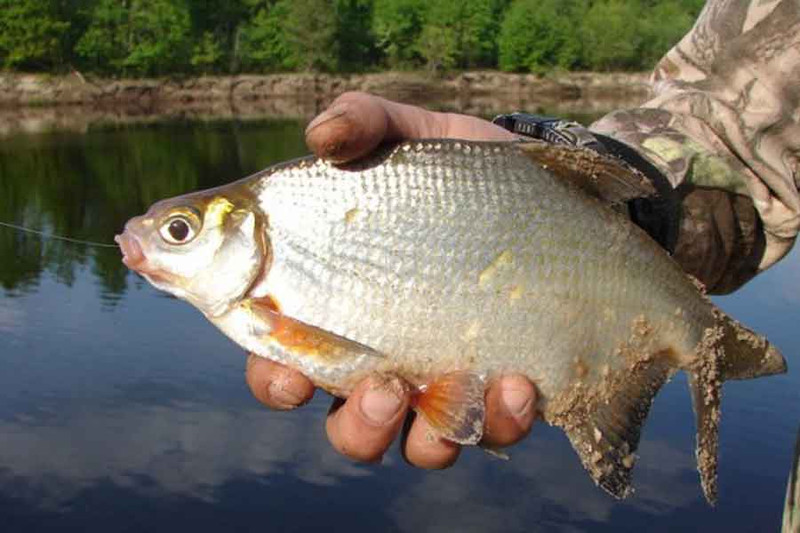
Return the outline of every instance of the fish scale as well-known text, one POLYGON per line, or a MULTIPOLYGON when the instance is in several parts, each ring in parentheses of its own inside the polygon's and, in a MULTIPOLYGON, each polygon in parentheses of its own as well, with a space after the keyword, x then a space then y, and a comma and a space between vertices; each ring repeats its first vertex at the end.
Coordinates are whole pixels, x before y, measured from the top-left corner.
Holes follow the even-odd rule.
POLYGON ((296 368, 329 392, 346 397, 359 381, 373 374, 402 378, 415 392, 415 406, 440 436, 464 444, 476 444, 482 436, 485 388, 492 377, 519 372, 536 384, 542 418, 563 429, 594 481, 617 498, 627 495, 641 427, 656 391, 679 369, 689 373, 698 426, 698 465, 708 501, 716 499, 716 458, 720 387, 723 380, 749 378, 785 371, 785 360, 768 342, 721 313, 659 246, 612 207, 628 199, 651 194, 652 188, 618 162, 582 151, 576 160, 593 162, 591 173, 577 173, 564 164, 578 149, 525 144, 430 140, 389 146, 358 162, 341 168, 312 157, 283 164, 226 186, 156 203, 145 215, 129 221, 120 240, 126 263, 159 287, 193 303, 228 336, 249 351, 296 368), (165 233, 177 219, 191 228, 189 242, 172 243, 165 233))
MULTIPOLYGON (((650 281, 655 278, 646 262, 618 269, 603 282, 618 291, 605 304, 625 311, 615 325, 599 331, 607 341, 574 335, 554 335, 546 345, 539 342, 537 333, 543 312, 557 317, 576 304, 578 294, 591 294, 598 285, 594 268, 581 268, 581 263, 602 263, 610 248, 620 248, 633 229, 620 223, 605 226, 595 223, 600 206, 543 173, 538 176, 526 170, 531 165, 524 157, 481 150, 481 164, 473 166, 453 144, 407 151, 421 157, 414 166, 386 164, 353 175, 352 171, 317 165, 308 174, 280 173, 267 177, 259 191, 275 235, 273 240, 274 284, 268 280, 266 289, 291 317, 372 347, 411 367, 431 350, 429 339, 444 335, 448 341, 441 358, 457 365, 475 348, 487 354, 476 371, 485 374, 511 353, 528 353, 527 362, 530 368, 544 367, 543 354, 579 351, 575 356, 592 357, 582 349, 584 341, 607 349, 630 331, 630 322, 660 296, 650 281), (477 282, 481 274, 503 251, 511 251, 519 281, 525 285, 523 296, 516 303, 501 291, 483 291, 477 282), (345 293, 355 271, 372 287, 355 302, 345 293), (393 332, 376 334, 373 324, 348 310, 361 309, 365 316, 388 316, 393 332), (427 298, 397 283, 400 279, 419 279, 430 289, 427 298), (461 339, 464 330, 476 322, 484 332, 473 346, 461 339), (354 208, 364 210, 369 222, 346 223, 342 214, 354 208), (539 253, 553 274, 552 280, 544 280, 532 265, 539 253), (434 250, 460 249, 466 253, 443 265, 434 250), (316 271, 311 277, 294 268, 295 254, 306 258, 316 271), (417 243, 411 256, 396 253, 407 241, 417 243), (480 169, 504 169, 493 179, 480 169), (509 342, 508 329, 515 329, 517 342, 509 342), (355 245, 363 247, 356 253, 340 256, 355 245), (458 323, 453 325, 453 310, 460 307, 458 323), (291 251, 279 244, 283 240, 294 245, 291 251), (428 190, 439 191, 437 197, 421 194, 428 190), (458 212, 455 224, 447 214, 458 212), (626 305, 625 299, 635 299, 636 305, 626 305), (539 234, 543 236, 541 250, 537 247, 539 234), (306 220, 298 232, 298 218, 306 220)), ((564 365, 536 381, 546 399, 572 378, 570 357, 564 365)), ((595 312, 574 318, 566 332, 594 329, 595 312)), ((685 276, 667 261, 666 275, 685 285, 685 276)), ((663 317, 671 318, 674 305, 668 301, 659 316, 649 317, 655 323, 663 317)), ((691 338, 697 344, 710 317, 691 338)), ((708 306, 695 294, 695 307, 708 306)), ((615 219, 619 216, 608 212, 606 218, 615 219)), ((595 309, 604 303, 595 300, 595 309)))

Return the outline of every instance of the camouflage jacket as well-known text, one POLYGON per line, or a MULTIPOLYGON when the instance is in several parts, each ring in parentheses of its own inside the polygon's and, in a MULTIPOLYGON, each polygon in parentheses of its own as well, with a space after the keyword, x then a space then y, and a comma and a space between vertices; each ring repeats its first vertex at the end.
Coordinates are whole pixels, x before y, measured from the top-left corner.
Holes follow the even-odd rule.
POLYGON ((651 77, 653 97, 639 108, 613 112, 593 124, 590 129, 615 137, 636 149, 664 173, 681 197, 680 223, 675 258, 691 273, 704 282, 712 293, 730 292, 789 253, 800 227, 800 107, 800 0, 709 0, 692 30, 657 65, 651 77))

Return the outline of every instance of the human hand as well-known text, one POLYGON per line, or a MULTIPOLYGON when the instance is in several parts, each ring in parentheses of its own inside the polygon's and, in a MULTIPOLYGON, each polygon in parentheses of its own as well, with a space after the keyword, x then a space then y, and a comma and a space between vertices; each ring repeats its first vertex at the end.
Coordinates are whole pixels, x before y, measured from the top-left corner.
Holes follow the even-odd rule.
MULTIPOLYGON (((382 142, 418 138, 453 138, 473 140, 515 140, 513 134, 485 120, 463 115, 433 112, 362 93, 346 93, 335 100, 328 109, 313 120, 306 130, 306 141, 311 150, 319 156, 340 163, 355 159, 368 153, 382 142)), ((327 435, 335 449, 352 459, 369 462, 379 461, 403 427, 410 405, 410 393, 398 382, 368 378, 358 385, 346 401, 335 400, 326 422, 327 435)), ((486 395, 486 409, 483 443, 492 447, 510 446, 525 437, 531 429, 536 413, 536 389, 525 376, 509 375, 490 382, 486 395)), ((309 402, 315 389, 312 383, 298 371, 254 355, 249 355, 246 378, 253 395, 270 408, 284 410, 292 409, 309 402)), ((402 450, 407 462, 422 468, 439 469, 451 466, 459 456, 460 446, 444 439, 432 438, 432 429, 423 417, 415 417, 404 436, 402 450)))

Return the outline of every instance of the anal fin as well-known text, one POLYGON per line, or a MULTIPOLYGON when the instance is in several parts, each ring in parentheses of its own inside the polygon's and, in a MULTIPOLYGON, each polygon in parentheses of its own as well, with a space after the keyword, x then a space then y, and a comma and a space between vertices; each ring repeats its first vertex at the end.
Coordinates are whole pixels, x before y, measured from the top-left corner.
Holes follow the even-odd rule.
POLYGON ((440 377, 423 388, 415 400, 415 408, 441 437, 460 444, 471 445, 478 444, 482 437, 485 413, 485 384, 481 377, 469 372, 453 372, 440 377))
POLYGON ((623 386, 606 402, 601 402, 581 420, 563 427, 573 447, 595 483, 613 496, 620 499, 631 494, 631 478, 640 437, 642 425, 648 414, 655 394, 670 377, 671 370, 666 361, 651 359, 646 365, 635 370, 626 378, 623 386))

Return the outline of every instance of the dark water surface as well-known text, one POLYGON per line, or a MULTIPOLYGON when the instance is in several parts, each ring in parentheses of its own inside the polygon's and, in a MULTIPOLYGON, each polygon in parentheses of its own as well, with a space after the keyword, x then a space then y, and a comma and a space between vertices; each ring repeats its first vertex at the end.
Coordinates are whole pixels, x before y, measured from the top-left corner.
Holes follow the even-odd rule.
MULTIPOLYGON (((322 425, 329 401, 322 393, 308 406, 291 414, 266 411, 252 399, 244 383, 245 355, 188 305, 164 296, 121 266, 118 251, 60 244, 0 228, 0 531, 383 531, 673 531, 678 530, 775 531, 779 528, 784 492, 800 411, 800 346, 797 333, 800 298, 800 259, 796 253, 734 295, 716 300, 723 309, 766 335, 788 355, 789 375, 726 385, 723 405, 719 505, 713 510, 703 501, 695 469, 693 416, 684 378, 679 376, 659 393, 643 435, 633 497, 618 503, 593 485, 561 432, 540 424, 507 463, 468 449, 453 469, 429 474, 406 466, 395 448, 380 465, 357 465, 338 456, 328 445, 322 425)), ((299 122, 221 123, 154 125, 66 134, 29 135, 3 139, 0 145, 0 219, 86 239, 109 242, 125 220, 161 198, 222 183, 305 152, 299 122)))

